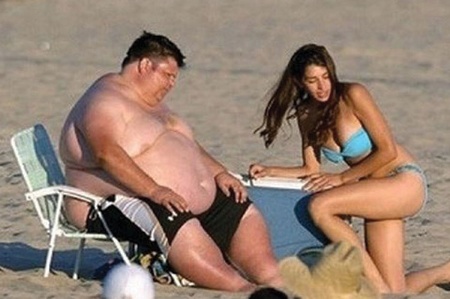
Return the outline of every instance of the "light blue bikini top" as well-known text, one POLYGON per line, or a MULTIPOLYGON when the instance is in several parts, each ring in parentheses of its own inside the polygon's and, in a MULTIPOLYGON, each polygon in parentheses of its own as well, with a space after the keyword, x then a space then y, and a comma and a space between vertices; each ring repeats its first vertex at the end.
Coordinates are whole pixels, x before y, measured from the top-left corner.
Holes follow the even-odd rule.
POLYGON ((354 133, 350 137, 342 146, 342 151, 338 152, 322 146, 321 150, 323 154, 326 158, 332 162, 337 163, 343 162, 345 158, 355 158, 360 156, 368 152, 372 149, 372 142, 368 134, 364 129, 365 128, 361 128, 354 133))

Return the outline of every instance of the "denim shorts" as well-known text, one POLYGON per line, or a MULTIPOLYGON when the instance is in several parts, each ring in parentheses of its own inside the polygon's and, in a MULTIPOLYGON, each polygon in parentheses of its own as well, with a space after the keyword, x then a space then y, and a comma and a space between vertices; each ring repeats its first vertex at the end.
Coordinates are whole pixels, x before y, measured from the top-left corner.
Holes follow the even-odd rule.
POLYGON ((414 216, 420 213, 424 208, 428 200, 428 189, 427 180, 425 174, 423 170, 419 165, 412 163, 408 163, 399 166, 395 168, 392 172, 390 172, 389 176, 394 176, 400 173, 409 172, 414 172, 418 174, 421 177, 424 188, 424 200, 420 210, 414 215, 414 216))

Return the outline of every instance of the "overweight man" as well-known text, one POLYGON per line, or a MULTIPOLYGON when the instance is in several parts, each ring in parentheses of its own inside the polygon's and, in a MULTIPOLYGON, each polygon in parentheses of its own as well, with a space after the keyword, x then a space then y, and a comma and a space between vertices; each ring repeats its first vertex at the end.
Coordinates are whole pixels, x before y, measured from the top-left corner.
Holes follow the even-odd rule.
MULTIPOLYGON (((270 243, 267 227, 260 213, 247 197, 245 187, 228 172, 225 167, 206 152, 196 140, 189 125, 165 104, 166 95, 174 86, 180 70, 184 65, 184 56, 176 45, 165 36, 145 32, 133 42, 126 55, 119 72, 106 74, 92 84, 70 111, 61 133, 60 152, 64 164, 68 184, 104 197, 100 207, 114 235, 144 246, 151 246, 152 234, 157 236, 158 245, 174 270, 197 285, 208 288, 235 291, 248 291, 259 285, 282 286, 282 281, 270 243)), ((65 206, 67 215, 74 226, 94 232, 102 231, 103 227, 87 203, 73 199, 66 199, 65 206)))

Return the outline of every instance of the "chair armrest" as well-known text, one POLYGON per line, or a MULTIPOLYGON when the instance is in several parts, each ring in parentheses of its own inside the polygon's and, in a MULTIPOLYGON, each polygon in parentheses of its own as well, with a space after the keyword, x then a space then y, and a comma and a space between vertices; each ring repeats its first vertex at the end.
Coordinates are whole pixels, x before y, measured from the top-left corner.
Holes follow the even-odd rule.
POLYGON ((26 193, 25 196, 28 200, 45 196, 63 194, 61 195, 74 198, 93 204, 98 204, 102 199, 102 197, 97 196, 93 194, 74 187, 63 185, 53 186, 44 188, 26 193))

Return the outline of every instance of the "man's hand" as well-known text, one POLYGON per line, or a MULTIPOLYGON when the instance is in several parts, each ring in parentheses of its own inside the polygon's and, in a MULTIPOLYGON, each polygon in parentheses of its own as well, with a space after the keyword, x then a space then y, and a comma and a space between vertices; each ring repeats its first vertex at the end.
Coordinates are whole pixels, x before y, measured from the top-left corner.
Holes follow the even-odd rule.
POLYGON ((150 195, 150 199, 156 203, 162 205, 166 208, 173 214, 177 214, 177 212, 188 212, 189 208, 187 203, 185 199, 179 195, 169 188, 162 186, 158 186, 152 191, 150 195))
POLYGON ((227 197, 231 195, 231 191, 235 192, 234 193, 236 202, 241 203, 247 201, 247 191, 245 187, 239 180, 226 171, 221 172, 215 176, 215 180, 220 189, 222 190, 227 197))

